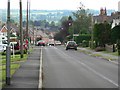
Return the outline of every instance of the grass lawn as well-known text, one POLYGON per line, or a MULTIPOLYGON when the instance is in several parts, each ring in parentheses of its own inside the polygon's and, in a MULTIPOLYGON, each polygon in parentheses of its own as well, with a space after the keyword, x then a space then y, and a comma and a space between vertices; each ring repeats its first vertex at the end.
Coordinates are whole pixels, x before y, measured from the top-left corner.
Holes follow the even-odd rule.
MULTIPOLYGON (((20 54, 16 54, 14 58, 13 57, 11 54, 11 64, 13 62, 17 62, 26 60, 27 58, 27 53, 26 55, 25 53, 23 58, 20 58, 20 54)), ((6 55, 2 55, 2 64, 6 64, 6 55)))
MULTIPOLYGON (((6 65, 1 65, 3 66, 0 66, 1 71, 2 69, 2 74, 1 75, 3 76, 0 76, 1 77, 3 78, 0 78, 0 82, 1 81, 5 81, 6 77, 6 65), (3 80, 1 80, 1 79, 2 79, 3 80)), ((13 75, 17 68, 18 69, 20 66, 20 64, 11 64, 11 68, 10 66, 11 72, 10 71, 12 77, 12 75, 13 75)))

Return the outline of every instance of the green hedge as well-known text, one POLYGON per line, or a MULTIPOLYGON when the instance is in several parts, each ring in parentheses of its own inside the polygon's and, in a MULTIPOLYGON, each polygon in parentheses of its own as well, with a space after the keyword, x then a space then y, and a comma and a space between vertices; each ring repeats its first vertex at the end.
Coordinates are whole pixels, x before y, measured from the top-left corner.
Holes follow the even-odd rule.
POLYGON ((79 36, 75 38, 76 42, 78 43, 82 43, 83 41, 84 40, 88 42, 90 41, 91 37, 91 35, 89 34, 80 34, 79 36))

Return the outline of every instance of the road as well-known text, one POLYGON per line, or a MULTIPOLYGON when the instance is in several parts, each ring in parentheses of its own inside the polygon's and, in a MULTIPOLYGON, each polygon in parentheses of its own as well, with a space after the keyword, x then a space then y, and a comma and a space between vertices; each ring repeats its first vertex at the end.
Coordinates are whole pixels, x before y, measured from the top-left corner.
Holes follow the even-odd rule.
POLYGON ((113 63, 106 60, 105 60, 87 55, 79 51, 71 50, 65 50, 65 47, 61 46, 48 46, 42 48, 43 68, 44 79, 43 80, 43 88, 117 88, 118 86, 118 65, 113 63))

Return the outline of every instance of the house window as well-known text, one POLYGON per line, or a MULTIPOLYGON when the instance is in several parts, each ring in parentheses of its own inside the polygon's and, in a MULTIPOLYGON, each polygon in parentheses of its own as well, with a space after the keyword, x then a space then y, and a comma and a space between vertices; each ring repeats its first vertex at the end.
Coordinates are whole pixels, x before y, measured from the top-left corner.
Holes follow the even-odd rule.
POLYGON ((7 40, 3 40, 2 42, 3 44, 7 44, 7 40))

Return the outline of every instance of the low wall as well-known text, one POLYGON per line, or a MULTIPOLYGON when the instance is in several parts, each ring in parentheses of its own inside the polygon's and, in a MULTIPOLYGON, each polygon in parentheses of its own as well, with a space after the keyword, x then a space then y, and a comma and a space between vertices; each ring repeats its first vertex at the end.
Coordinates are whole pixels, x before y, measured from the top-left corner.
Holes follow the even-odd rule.
POLYGON ((107 45, 106 43, 105 48, 105 50, 109 52, 115 52, 116 50, 116 45, 112 46, 114 45, 107 45), (113 49, 114 49, 114 50, 113 51, 113 49))
POLYGON ((107 45, 106 43, 105 48, 105 50, 109 52, 113 52, 113 45, 107 45))

